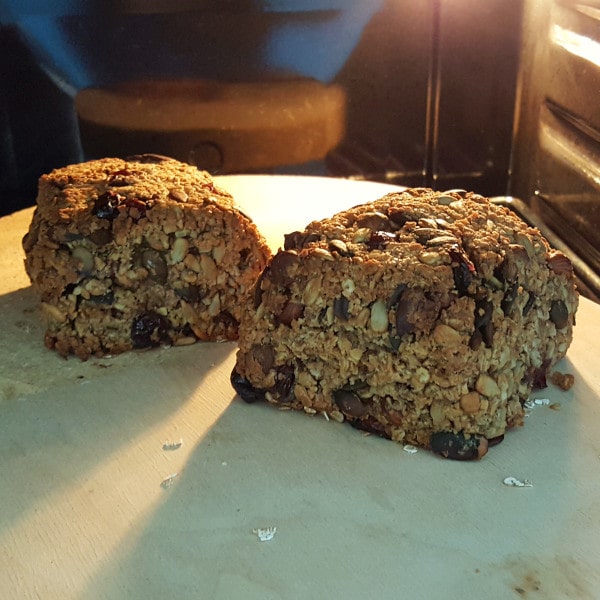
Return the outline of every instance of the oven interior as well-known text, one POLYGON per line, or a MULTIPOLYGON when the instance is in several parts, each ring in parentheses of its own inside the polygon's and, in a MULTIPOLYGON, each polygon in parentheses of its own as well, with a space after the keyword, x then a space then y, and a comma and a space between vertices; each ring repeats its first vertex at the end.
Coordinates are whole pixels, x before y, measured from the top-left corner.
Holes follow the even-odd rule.
POLYGON ((144 151, 168 154, 218 173, 308 174, 373 180, 406 185, 473 189, 511 207, 572 257, 583 295, 600 299, 600 88, 600 9, 595 2, 519 0, 370 0, 254 0, 245 2, 113 0, 109 13, 94 1, 75 3, 64 0, 34 14, 28 2, 5 0, 0 10, 0 215, 34 203, 38 175, 61 165, 99 156, 121 156, 144 151))

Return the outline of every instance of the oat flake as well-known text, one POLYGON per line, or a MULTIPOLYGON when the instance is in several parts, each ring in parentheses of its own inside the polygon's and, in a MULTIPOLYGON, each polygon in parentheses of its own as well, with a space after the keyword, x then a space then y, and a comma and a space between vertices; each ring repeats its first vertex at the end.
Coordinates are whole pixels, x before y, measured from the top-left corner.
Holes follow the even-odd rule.
POLYGON ((172 473, 164 479, 161 483, 161 487, 165 489, 166 489, 172 486, 176 477, 178 476, 178 473, 172 473))
POLYGON ((277 531, 277 527, 268 527, 264 528, 257 528, 253 529, 253 533, 258 536, 259 541, 263 542, 267 541, 271 541, 274 537, 277 531))
POLYGON ((403 449, 406 453, 411 454, 415 454, 419 451, 418 450, 414 445, 410 444, 407 444, 403 446, 403 449))
POLYGON ((512 476, 508 476, 503 480, 503 484, 510 487, 533 487, 532 481, 528 479, 520 480, 512 476))
POLYGON ((534 399, 529 399, 524 402, 524 408, 528 410, 532 410, 538 406, 546 406, 550 405, 550 398, 536 398, 534 399))
POLYGON ((171 451, 176 450, 182 447, 184 441, 180 438, 179 440, 174 442, 170 441, 167 441, 163 443, 162 448, 164 451, 171 451))

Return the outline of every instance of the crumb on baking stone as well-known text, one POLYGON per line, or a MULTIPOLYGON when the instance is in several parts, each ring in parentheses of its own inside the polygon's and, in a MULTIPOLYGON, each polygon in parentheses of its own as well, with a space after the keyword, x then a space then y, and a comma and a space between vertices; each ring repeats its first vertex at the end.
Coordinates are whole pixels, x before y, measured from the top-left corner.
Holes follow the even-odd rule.
POLYGON ((574 384, 575 380, 574 375, 567 373, 562 373, 558 371, 554 371, 550 378, 551 383, 559 388, 564 391, 568 391, 574 384))

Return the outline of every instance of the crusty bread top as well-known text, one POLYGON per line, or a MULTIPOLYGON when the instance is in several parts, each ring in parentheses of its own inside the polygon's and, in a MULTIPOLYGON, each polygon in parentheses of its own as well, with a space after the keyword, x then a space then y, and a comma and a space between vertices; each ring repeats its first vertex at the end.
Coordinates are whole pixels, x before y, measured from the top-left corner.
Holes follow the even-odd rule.
POLYGON ((114 197, 115 202, 140 202, 148 208, 160 205, 184 203, 201 205, 208 202, 232 209, 234 203, 231 195, 215 186, 209 174, 185 163, 159 155, 145 154, 124 159, 116 158, 104 158, 58 168, 40 177, 37 204, 49 220, 53 220, 53 212, 59 220, 74 219, 78 213, 92 211, 100 196, 108 194, 114 197))
POLYGON ((318 247, 338 255, 360 261, 368 260, 383 263, 396 262, 399 268, 415 269, 415 265, 421 265, 426 271, 434 267, 449 266, 458 262, 471 263, 483 279, 492 279, 496 268, 507 259, 545 261, 554 253, 538 229, 531 227, 506 207, 493 204, 483 196, 462 190, 439 192, 426 188, 412 188, 401 192, 390 193, 375 201, 359 205, 322 220, 310 223, 303 232, 294 232, 286 235, 285 249, 298 252, 303 248, 318 247))

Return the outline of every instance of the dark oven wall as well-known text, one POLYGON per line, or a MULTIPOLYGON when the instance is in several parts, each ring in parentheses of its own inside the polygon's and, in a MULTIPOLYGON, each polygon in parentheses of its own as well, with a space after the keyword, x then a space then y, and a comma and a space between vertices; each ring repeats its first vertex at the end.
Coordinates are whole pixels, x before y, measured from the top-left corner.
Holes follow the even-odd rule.
POLYGON ((0 215, 9 213, 34 203, 38 176, 54 168, 80 160, 81 155, 72 98, 58 87, 42 70, 14 27, 3 25, 0 20, 0 215))
POLYGON ((462 0, 456 3, 438 0, 406 2, 389 0, 366 28, 360 43, 337 78, 348 92, 348 131, 343 143, 329 157, 330 170, 337 175, 381 179, 405 185, 427 185, 438 189, 461 188, 471 189, 487 195, 505 195, 507 190, 521 34, 522 1, 490 0, 462 0))

